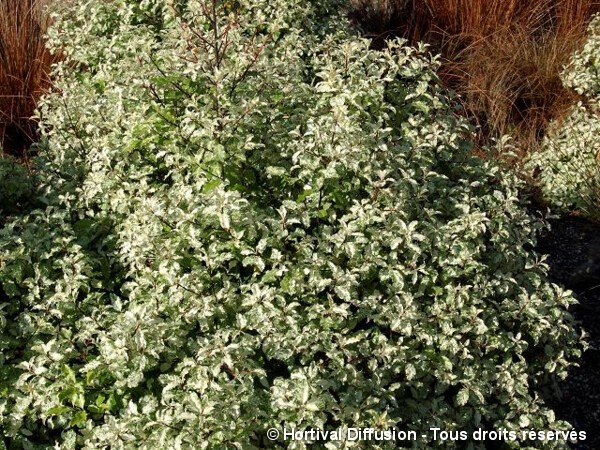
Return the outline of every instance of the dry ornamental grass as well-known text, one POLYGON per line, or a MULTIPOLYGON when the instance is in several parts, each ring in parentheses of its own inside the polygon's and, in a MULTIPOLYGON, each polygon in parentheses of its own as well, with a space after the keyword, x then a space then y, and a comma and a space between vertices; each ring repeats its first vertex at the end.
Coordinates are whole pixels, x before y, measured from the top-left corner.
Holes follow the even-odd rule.
POLYGON ((44 34, 49 22, 48 16, 43 12, 48 0, 1 0, 0 5, 0 142, 3 151, 16 156, 25 156, 30 144, 36 141, 38 135, 36 122, 32 119, 38 99, 50 86, 49 72, 51 64, 56 61, 57 56, 50 53, 45 46, 44 34))

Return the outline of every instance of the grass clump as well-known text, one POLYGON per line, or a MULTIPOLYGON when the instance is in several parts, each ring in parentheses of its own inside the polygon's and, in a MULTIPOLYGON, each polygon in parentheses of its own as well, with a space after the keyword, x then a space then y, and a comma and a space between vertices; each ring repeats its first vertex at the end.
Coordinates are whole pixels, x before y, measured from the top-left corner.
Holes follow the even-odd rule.
POLYGON ((50 88, 50 67, 57 59, 57 55, 50 52, 46 46, 44 35, 49 24, 49 18, 44 9, 49 4, 49 0, 3 0, 0 4, 0 146, 3 151, 14 156, 21 157, 25 156, 31 144, 38 140, 37 122, 33 118, 37 103, 42 94, 50 88))

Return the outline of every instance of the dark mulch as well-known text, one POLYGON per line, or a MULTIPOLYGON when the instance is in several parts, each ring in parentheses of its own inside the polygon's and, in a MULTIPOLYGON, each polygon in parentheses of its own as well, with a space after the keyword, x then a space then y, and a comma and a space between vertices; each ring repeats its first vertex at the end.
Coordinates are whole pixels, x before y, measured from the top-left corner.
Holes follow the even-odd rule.
POLYGON ((574 444, 573 448, 579 450, 600 450, 600 224, 575 216, 568 216, 550 221, 551 229, 539 239, 537 251, 549 255, 550 275, 551 280, 573 291, 580 303, 572 311, 579 324, 588 335, 589 348, 584 354, 579 367, 572 368, 567 379, 560 383, 561 396, 558 400, 550 401, 559 419, 568 421, 577 430, 585 431, 588 437, 585 442, 574 444))

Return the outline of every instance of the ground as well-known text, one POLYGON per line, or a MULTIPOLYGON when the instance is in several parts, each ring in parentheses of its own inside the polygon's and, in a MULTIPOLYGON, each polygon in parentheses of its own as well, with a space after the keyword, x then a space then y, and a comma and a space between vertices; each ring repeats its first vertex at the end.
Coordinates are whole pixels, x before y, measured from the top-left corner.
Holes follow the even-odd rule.
POLYGON ((588 439, 573 446, 575 450, 600 450, 600 224, 596 223, 575 215, 571 215, 550 221, 551 229, 541 237, 538 246, 538 251, 549 255, 550 275, 551 280, 573 291, 580 303, 572 310, 579 325, 588 335, 589 348, 584 354, 579 366, 571 369, 568 378, 559 384, 560 398, 551 402, 559 418, 569 421, 576 430, 586 431, 588 439))

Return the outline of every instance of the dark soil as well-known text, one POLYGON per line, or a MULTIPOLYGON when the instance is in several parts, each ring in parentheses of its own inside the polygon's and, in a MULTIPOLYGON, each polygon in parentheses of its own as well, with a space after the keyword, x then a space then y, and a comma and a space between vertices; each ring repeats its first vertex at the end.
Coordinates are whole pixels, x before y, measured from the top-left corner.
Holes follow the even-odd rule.
POLYGON ((4 125, 0 124, 0 139, 1 143, 0 147, 0 151, 15 157, 22 158, 26 156, 31 145, 34 141, 33 136, 37 138, 37 134, 33 125, 31 125, 29 130, 24 129, 12 124, 6 124, 4 125))
POLYGON ((549 254, 550 280, 573 291, 579 302, 572 311, 580 326, 588 335, 589 349, 584 353, 579 366, 571 368, 568 378, 559 384, 560 396, 558 400, 550 401, 559 419, 568 421, 578 431, 586 431, 587 440, 573 445, 575 450, 600 450, 600 224, 575 216, 567 216, 550 221, 552 229, 540 238, 537 249, 540 253, 549 254))

